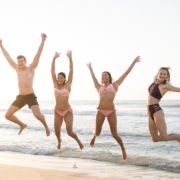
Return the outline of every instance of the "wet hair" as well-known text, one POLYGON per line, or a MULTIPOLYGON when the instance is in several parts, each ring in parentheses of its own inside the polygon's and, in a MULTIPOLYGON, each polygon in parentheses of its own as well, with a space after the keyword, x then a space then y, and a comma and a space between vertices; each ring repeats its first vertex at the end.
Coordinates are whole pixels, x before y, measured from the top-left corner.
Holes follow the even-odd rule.
MULTIPOLYGON (((64 72, 60 72, 59 71, 58 76, 61 75, 66 79, 66 75, 64 72)), ((64 86, 66 81, 66 80, 64 82, 64 86)))
POLYGON ((27 61, 25 57, 22 55, 18 55, 20 56, 17 56, 18 61, 20 58, 24 58, 25 61, 27 61))
POLYGON ((169 67, 163 67, 159 68, 158 72, 154 78, 154 82, 156 82, 158 74, 160 70, 166 70, 167 72, 168 78, 165 80, 164 80, 163 84, 170 84, 170 75, 169 70, 171 70, 171 68, 169 67))
MULTIPOLYGON (((106 73, 108 74, 110 79, 110 83, 114 82, 113 81, 113 78, 111 77, 111 73, 107 72, 109 71, 105 71, 101 74, 106 73)), ((101 79, 101 84, 103 84, 103 81, 101 79)))

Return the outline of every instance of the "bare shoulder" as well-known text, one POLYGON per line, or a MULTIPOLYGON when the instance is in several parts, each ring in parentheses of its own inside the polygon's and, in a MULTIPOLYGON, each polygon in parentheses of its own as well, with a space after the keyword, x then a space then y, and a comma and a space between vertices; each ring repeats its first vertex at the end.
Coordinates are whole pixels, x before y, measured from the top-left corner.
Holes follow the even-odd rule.
POLYGON ((170 89, 168 88, 174 87, 170 84, 163 84, 163 88, 166 89, 170 89))
POLYGON ((116 81, 112 83, 113 86, 116 92, 118 91, 118 88, 119 86, 116 81))
POLYGON ((173 88, 173 86, 169 84, 161 84, 160 87, 164 92, 164 93, 168 91, 171 91, 173 88))
POLYGON ((35 69, 32 65, 31 63, 28 67, 27 65, 26 71, 33 72, 35 71, 35 69))
POLYGON ((33 70, 34 72, 35 68, 32 63, 28 65, 27 68, 32 71, 33 70))
POLYGON ((30 78, 34 77, 35 72, 33 71, 35 70, 28 67, 27 67, 23 69, 17 68, 17 74, 20 76, 24 76, 24 79, 26 77, 30 78))
POLYGON ((64 87, 66 89, 70 91, 71 91, 71 84, 67 82, 64 87))

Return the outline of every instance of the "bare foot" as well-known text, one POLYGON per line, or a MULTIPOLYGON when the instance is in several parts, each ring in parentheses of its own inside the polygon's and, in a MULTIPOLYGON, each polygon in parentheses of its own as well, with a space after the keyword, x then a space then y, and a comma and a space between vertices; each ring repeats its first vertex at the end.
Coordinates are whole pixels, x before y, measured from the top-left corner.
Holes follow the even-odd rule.
POLYGON ((84 145, 80 142, 78 143, 81 150, 84 148, 84 145))
POLYGON ((127 159, 127 156, 125 148, 123 151, 122 149, 122 159, 125 160, 127 159))
POLYGON ((46 135, 49 136, 50 136, 50 131, 48 127, 46 127, 46 135))
POLYGON ((94 145, 96 136, 93 136, 93 137, 90 142, 90 146, 93 147, 94 145))
POLYGON ((61 147, 61 141, 62 141, 61 139, 57 146, 57 149, 60 149, 61 147))
POLYGON ((26 124, 22 124, 24 125, 20 126, 20 129, 18 135, 20 135, 23 130, 24 129, 28 126, 26 124))

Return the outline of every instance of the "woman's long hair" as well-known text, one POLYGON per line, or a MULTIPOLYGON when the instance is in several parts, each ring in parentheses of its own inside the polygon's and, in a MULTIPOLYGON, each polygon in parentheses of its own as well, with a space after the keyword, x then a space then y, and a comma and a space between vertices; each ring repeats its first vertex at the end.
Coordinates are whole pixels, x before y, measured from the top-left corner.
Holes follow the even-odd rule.
MULTIPOLYGON (((66 79, 66 74, 63 72, 59 72, 58 75, 61 75, 66 79)), ((65 85, 66 80, 65 80, 63 84, 65 85)))
POLYGON ((162 67, 160 68, 159 68, 158 72, 154 78, 154 82, 158 81, 157 80, 157 77, 160 70, 166 70, 167 72, 168 78, 165 80, 164 80, 163 84, 170 84, 170 75, 169 70, 171 70, 171 68, 169 67, 162 67))
MULTIPOLYGON (((111 73, 107 72, 109 71, 105 71, 101 74, 106 73, 109 75, 110 81, 110 85, 113 81, 113 78, 111 77, 111 73)), ((101 84, 103 84, 103 81, 101 79, 101 84)))

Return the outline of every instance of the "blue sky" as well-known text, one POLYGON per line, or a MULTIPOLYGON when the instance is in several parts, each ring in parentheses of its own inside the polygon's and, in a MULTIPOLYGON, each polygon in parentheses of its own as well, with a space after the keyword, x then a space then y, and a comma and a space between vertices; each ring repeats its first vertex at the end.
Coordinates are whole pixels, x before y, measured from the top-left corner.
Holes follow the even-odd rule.
MULTIPOLYGON (((132 71, 121 85, 116 96, 116 100, 126 100, 147 99, 147 90, 159 68, 163 66, 171 66, 171 81, 174 86, 180 87, 180 83, 179 79, 180 75, 179 69, 180 61, 180 23, 179 19, 180 15, 180 1, 176 0, 30 0, 0 0, 0 37, 3 41, 4 46, 14 60, 16 61, 17 55, 22 54, 27 58, 28 64, 32 61, 41 41, 40 33, 47 33, 47 38, 45 45, 35 77, 34 82, 34 87, 35 93, 40 100, 54 100, 53 87, 50 70, 51 61, 55 51, 62 53, 61 58, 57 59, 56 68, 57 72, 64 71, 67 75, 69 66, 68 59, 65 54, 68 49, 71 49, 73 53, 74 71, 74 76, 70 98, 72 100, 95 100, 99 99, 98 93, 94 87, 89 71, 85 64, 90 61, 98 80, 101 81, 101 73, 106 70, 110 72, 115 80, 121 76, 129 66, 136 56, 141 55, 141 63, 137 63, 132 71)), ((0 51, 0 69, 1 87, 0 100, 13 100, 18 93, 17 80, 16 73, 9 65, 0 51)), ((164 99, 180 99, 180 94, 171 92, 166 94, 164 99)))

